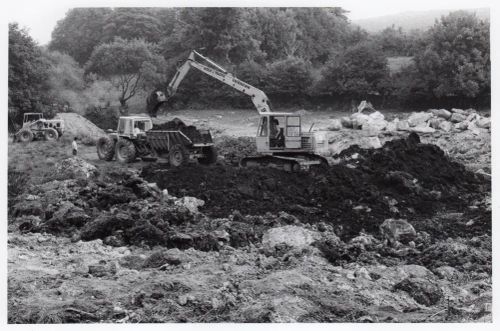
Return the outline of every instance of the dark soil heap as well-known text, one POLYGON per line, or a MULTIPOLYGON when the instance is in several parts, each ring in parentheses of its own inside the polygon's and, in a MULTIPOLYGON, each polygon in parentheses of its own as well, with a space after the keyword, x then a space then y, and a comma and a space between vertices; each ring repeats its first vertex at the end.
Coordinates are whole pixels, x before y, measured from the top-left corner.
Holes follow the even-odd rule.
MULTIPOLYGON (((175 196, 193 196, 205 200, 206 204, 201 210, 209 216, 224 217, 237 210, 243 214, 260 215, 285 211, 298 217, 303 222, 316 222, 323 221, 337 226, 342 235, 347 238, 358 234, 361 230, 376 233, 380 224, 387 218, 408 218, 418 230, 433 231, 434 225, 427 220, 438 211, 465 212, 471 203, 490 190, 490 181, 485 177, 469 172, 461 164, 451 161, 438 146, 421 143, 417 134, 412 134, 406 139, 388 142, 379 150, 364 150, 355 145, 340 153, 341 163, 322 170, 313 170, 309 172, 290 173, 268 168, 237 168, 218 165, 211 167, 191 166, 173 169, 161 169, 161 165, 153 164, 143 170, 142 175, 148 182, 156 182, 161 189, 166 188, 175 196)), ((483 221, 474 228, 480 234, 491 232, 491 214, 479 218, 483 221)), ((449 224, 453 228, 460 228, 460 224, 449 224)), ((475 231, 467 229, 466 233, 473 235, 475 231)), ((488 213, 482 210, 478 213, 488 213)))
POLYGON ((201 141, 202 139, 199 131, 196 126, 191 126, 193 125, 188 126, 181 120, 177 118, 172 119, 174 120, 159 124, 154 124, 152 130, 173 130, 177 131, 178 130, 183 133, 193 141, 201 141))

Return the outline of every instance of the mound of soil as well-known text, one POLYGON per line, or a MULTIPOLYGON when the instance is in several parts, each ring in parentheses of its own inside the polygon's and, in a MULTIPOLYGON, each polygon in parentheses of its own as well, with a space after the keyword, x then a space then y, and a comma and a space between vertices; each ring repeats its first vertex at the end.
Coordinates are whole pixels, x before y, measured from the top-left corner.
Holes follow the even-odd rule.
MULTIPOLYGON (((437 210, 464 211, 475 196, 490 190, 490 181, 486 177, 469 172, 461 164, 451 161, 438 146, 427 144, 421 144, 418 135, 412 134, 407 138, 386 143, 382 149, 366 151, 354 145, 341 153, 342 162, 327 169, 308 172, 290 173, 268 168, 237 168, 218 165, 211 167, 190 166, 173 169, 162 169, 161 165, 153 164, 143 169, 142 175, 148 182, 156 182, 161 189, 166 188, 175 196, 192 196, 205 200, 205 206, 199 210, 212 217, 225 217, 237 209, 241 214, 260 215, 285 211, 298 217, 303 222, 325 222, 337 226, 339 234, 345 238, 355 236, 362 230, 378 234, 378 227, 386 218, 397 217, 415 221, 429 219, 437 210)), ((481 224, 486 232, 491 226, 491 222, 481 224)), ((414 225, 417 230, 422 230, 418 223, 414 225)))
POLYGON ((197 127, 192 125, 188 126, 181 119, 175 118, 171 121, 166 122, 159 124, 153 124, 153 130, 178 130, 182 132, 194 142, 202 141, 203 137, 197 127))
POLYGON ((240 160, 244 157, 251 156, 255 155, 257 153, 256 146, 255 138, 251 137, 239 137, 235 138, 226 136, 222 136, 216 143, 216 146, 220 156, 223 157, 224 161, 228 164, 234 165, 238 165, 240 160))

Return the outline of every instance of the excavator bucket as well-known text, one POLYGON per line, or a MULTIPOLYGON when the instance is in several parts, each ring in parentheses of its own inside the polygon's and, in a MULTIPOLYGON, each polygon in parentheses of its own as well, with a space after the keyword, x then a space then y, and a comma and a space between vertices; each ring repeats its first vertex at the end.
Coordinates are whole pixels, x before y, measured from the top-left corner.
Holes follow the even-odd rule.
POLYGON ((166 95, 161 91, 157 90, 154 90, 148 97, 146 101, 147 102, 146 109, 148 113, 151 117, 157 117, 157 113, 160 107, 165 103, 166 103, 167 99, 166 95))

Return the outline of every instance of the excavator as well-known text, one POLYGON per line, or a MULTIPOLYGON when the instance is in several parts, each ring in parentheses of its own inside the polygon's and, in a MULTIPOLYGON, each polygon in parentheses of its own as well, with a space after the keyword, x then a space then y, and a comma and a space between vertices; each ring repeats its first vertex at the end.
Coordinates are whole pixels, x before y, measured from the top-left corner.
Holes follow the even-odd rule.
POLYGON ((187 59, 177 70, 174 76, 168 85, 165 93, 158 90, 154 91, 147 99, 147 111, 151 117, 156 117, 158 109, 175 95, 180 84, 192 67, 205 74, 226 84, 250 97, 260 117, 256 138, 257 155, 245 157, 240 160, 240 166, 245 167, 264 166, 278 168, 290 172, 294 172, 314 166, 327 166, 328 162, 325 158, 319 155, 327 151, 328 143, 326 132, 312 131, 312 127, 306 132, 302 130, 301 124, 302 120, 299 114, 284 112, 275 112, 271 110, 269 99, 263 91, 240 80, 215 62, 195 51, 191 51, 187 59))

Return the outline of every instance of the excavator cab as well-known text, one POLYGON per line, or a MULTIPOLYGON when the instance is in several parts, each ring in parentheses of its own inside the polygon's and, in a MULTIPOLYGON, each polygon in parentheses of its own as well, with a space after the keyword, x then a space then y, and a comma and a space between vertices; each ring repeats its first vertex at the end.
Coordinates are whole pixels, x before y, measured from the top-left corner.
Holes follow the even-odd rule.
POLYGON ((268 114, 263 114, 260 121, 256 139, 257 145, 257 150, 260 152, 268 152, 292 149, 301 149, 301 118, 297 115, 285 113, 270 113, 268 114))

